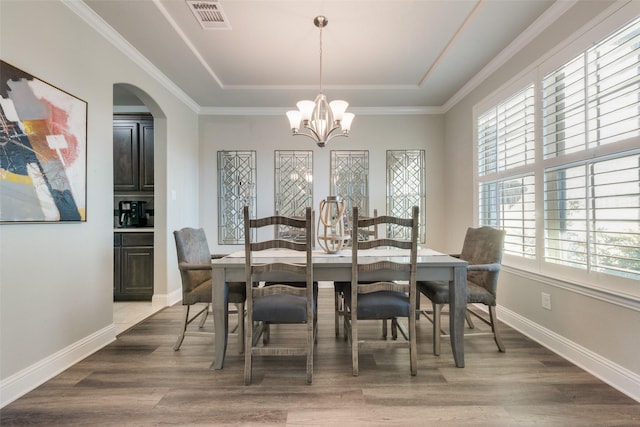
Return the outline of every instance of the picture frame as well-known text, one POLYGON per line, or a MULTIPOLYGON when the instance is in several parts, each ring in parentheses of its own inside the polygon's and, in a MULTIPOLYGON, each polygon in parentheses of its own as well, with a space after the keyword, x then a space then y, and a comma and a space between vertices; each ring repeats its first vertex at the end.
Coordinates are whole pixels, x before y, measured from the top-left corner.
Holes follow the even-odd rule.
POLYGON ((0 223, 49 223, 86 222, 87 126, 88 103, 83 100, 26 72, 0 59, 0 223))

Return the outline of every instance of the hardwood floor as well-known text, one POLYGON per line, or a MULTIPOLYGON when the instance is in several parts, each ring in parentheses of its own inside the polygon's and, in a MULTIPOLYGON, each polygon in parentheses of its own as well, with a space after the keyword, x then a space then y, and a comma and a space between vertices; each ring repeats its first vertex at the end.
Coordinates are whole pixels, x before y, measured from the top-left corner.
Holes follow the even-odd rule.
MULTIPOLYGON (((360 425, 587 426, 640 426, 640 404, 508 327, 501 326, 507 353, 499 353, 491 337, 473 337, 465 340, 466 368, 455 368, 448 340, 443 341, 441 357, 431 354, 431 324, 423 317, 418 323, 419 360, 417 377, 410 376, 408 350, 382 350, 361 354, 359 377, 351 376, 350 351, 347 342, 334 336, 332 289, 320 289, 319 333, 315 359, 313 385, 305 385, 305 358, 256 358, 253 370, 253 386, 243 386, 243 357, 239 355, 236 337, 231 337, 223 371, 211 370, 214 347, 211 338, 186 337, 180 352, 172 351, 184 309, 179 304, 163 310, 119 336, 116 341, 1 410, 0 426, 139 426, 162 425, 195 426, 224 425, 264 425, 283 426, 306 425, 360 425)), ((272 327, 272 340, 296 338, 291 325, 272 327)), ((379 322, 361 329, 373 334, 380 334, 379 322)), ((213 329, 210 320, 205 328, 213 329)))

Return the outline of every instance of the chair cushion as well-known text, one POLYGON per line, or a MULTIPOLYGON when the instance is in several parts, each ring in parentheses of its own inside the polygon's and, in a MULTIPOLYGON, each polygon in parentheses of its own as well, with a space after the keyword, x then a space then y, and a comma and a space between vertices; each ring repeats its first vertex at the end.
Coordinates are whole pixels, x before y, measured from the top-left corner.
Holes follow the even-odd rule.
POLYGON ((183 292, 182 305, 191 305, 197 303, 208 303, 212 302, 212 280, 210 279, 192 288, 187 292, 183 292))
MULTIPOLYGON (((434 303, 439 304, 449 304, 449 286, 448 282, 435 282, 430 281, 426 282, 417 282, 417 289, 434 303)), ((496 306, 496 301, 495 296, 482 287, 467 280, 467 303, 480 303, 491 306, 496 306)))
POLYGON ((228 296, 227 298, 229 303, 243 303, 246 299, 246 286, 245 282, 228 282, 228 296))
MULTIPOLYGON (((408 295, 402 292, 386 291, 379 291, 371 293, 358 295, 358 300, 357 315, 358 319, 380 319, 398 317, 409 317, 409 299, 408 295)), ((345 291, 345 300, 347 305, 351 306, 351 295, 350 286, 345 291)))
MULTIPOLYGON (((253 321, 265 321, 275 323, 299 323, 307 321, 306 301, 306 297, 297 296, 285 294, 276 294, 256 298, 253 303, 253 321)), ((315 300, 311 309, 315 309, 315 300)))
MULTIPOLYGON (((208 303, 212 302, 212 278, 206 281, 188 291, 183 293, 182 305, 189 305, 197 303, 208 303)), ((243 303, 246 298, 246 288, 244 282, 230 282, 228 285, 228 303, 243 303)))

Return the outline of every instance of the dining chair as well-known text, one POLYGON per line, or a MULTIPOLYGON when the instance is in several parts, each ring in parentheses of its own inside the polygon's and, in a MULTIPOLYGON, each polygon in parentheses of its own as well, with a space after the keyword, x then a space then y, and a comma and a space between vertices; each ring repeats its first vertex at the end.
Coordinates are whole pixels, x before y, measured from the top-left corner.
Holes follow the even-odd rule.
MULTIPOLYGON (((493 335, 495 341, 500 352, 505 352, 505 348, 502 342, 497 324, 496 301, 498 278, 501 267, 505 231, 485 226, 478 228, 468 228, 461 253, 451 255, 468 262, 467 271, 467 304, 485 304, 488 308, 489 319, 484 317, 474 311, 467 309, 466 319, 470 329, 474 328, 470 313, 491 327, 491 332, 485 332, 465 333, 465 336, 474 335, 493 335)), ((441 338, 450 336, 441 326, 441 316, 443 306, 449 304, 449 282, 417 282, 418 290, 432 301, 432 311, 422 310, 422 314, 433 323, 433 355, 439 355, 441 338)))
POLYGON ((409 354, 411 375, 417 375, 416 322, 416 276, 418 217, 418 206, 413 206, 410 219, 391 216, 380 216, 372 218, 359 218, 357 206, 353 208, 354 224, 352 230, 352 280, 345 294, 345 302, 344 327, 351 343, 352 363, 352 372, 355 377, 359 374, 359 353, 361 349, 396 348, 409 348, 409 354), (363 320, 375 320, 391 320, 397 324, 405 340, 366 340, 361 337, 358 323, 363 320), (362 227, 390 226, 393 231, 384 238, 369 240, 358 239, 358 232, 362 227), (374 258, 376 251, 371 249, 389 247, 408 251, 408 256, 396 261, 374 258), (398 318, 407 318, 408 329, 398 322, 398 318), (408 240, 393 236, 410 235, 408 240))
MULTIPOLYGON (((209 248, 205 233, 202 228, 191 228, 187 227, 174 231, 178 263, 182 284, 182 303, 185 307, 185 314, 179 335, 173 348, 177 352, 181 346, 185 336, 214 336, 212 332, 201 331, 210 312, 210 306, 212 302, 212 285, 213 287, 211 260, 224 255, 213 255, 209 252, 209 248), (193 317, 189 317, 190 307, 198 304, 204 304, 193 317), (188 326, 200 316, 198 331, 189 330, 188 326)), ((245 286, 244 282, 230 282, 228 286, 228 302, 235 305, 238 316, 237 331, 240 347, 240 353, 244 352, 244 304, 246 297, 245 286)))
MULTIPOLYGON (((342 317, 344 316, 344 292, 351 282, 337 281, 334 284, 334 306, 335 334, 337 338, 340 334, 340 324, 343 323, 342 317)), ((377 240, 378 236, 378 226, 360 229, 358 237, 367 240, 372 238, 377 240)), ((378 213, 377 209, 373 209, 373 217, 377 217, 378 213)), ((386 323, 383 323, 383 328, 386 328, 386 323)), ((346 333, 344 339, 347 339, 346 333)), ((350 241, 348 245, 352 243, 350 241)))
POLYGON ((314 297, 312 253, 312 231, 313 227, 311 207, 306 207, 304 219, 277 215, 255 219, 249 218, 249 208, 244 206, 244 216, 246 295, 247 326, 245 330, 245 360, 244 377, 246 385, 251 385, 253 356, 306 356, 306 382, 311 385, 313 377, 313 357, 316 326, 315 308, 317 303, 314 297), (301 324, 305 326, 305 339, 298 345, 269 345, 271 324, 301 324), (297 229, 300 233, 304 232, 304 241, 288 240, 280 238, 252 242, 251 235, 261 235, 260 230, 265 227, 282 225, 297 229), (296 250, 294 263, 276 255, 279 249, 296 250), (301 282, 305 283, 304 287, 294 285, 301 282), (259 342, 262 335, 262 347, 259 342), (265 252, 274 249, 273 253, 265 252), (270 285, 264 286, 267 281, 270 285))

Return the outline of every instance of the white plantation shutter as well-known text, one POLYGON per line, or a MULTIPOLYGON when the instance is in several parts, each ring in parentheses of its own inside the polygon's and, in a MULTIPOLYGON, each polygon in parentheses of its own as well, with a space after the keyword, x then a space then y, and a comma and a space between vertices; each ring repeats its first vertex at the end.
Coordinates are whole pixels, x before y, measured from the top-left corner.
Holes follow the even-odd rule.
POLYGON ((535 140, 534 135, 534 86, 533 84, 487 111, 478 118, 478 170, 480 175, 486 175, 492 173, 509 170, 519 166, 529 164, 534 161, 535 140))
POLYGON ((624 281, 640 281, 640 18, 636 18, 605 38, 595 42, 578 55, 566 56, 572 59, 551 68, 544 63, 530 75, 535 82, 523 90, 516 87, 514 96, 481 111, 476 120, 477 142, 478 223, 506 230, 505 254, 538 262, 518 264, 549 273, 563 272, 608 287, 613 280, 600 274, 613 275, 624 281), (553 69, 538 80, 533 77, 542 68, 553 69), (539 124, 540 135, 535 135, 529 123, 539 124), (534 158, 535 149, 529 147, 538 147, 541 158, 534 158), (536 218, 535 212, 543 213, 543 218, 536 218))
POLYGON ((543 80, 543 142, 545 158, 564 155, 624 140, 639 135, 638 121, 640 117, 640 75, 639 71, 640 43, 640 27, 637 20, 545 76, 543 80))
POLYGON ((479 200, 480 224, 502 229, 506 231, 504 247, 505 252, 527 258, 535 258, 536 253, 535 240, 536 229, 535 218, 535 190, 534 175, 528 175, 494 182, 481 183, 479 189, 479 200))

